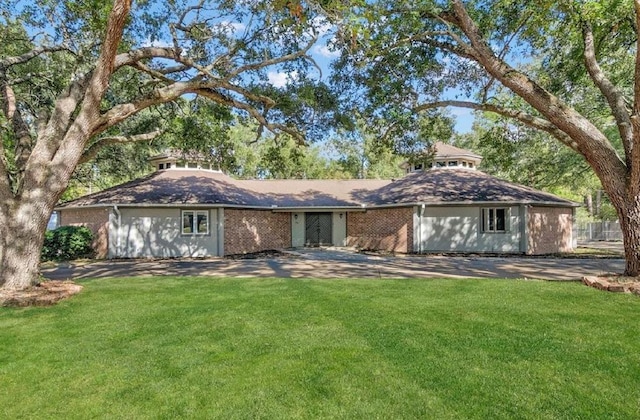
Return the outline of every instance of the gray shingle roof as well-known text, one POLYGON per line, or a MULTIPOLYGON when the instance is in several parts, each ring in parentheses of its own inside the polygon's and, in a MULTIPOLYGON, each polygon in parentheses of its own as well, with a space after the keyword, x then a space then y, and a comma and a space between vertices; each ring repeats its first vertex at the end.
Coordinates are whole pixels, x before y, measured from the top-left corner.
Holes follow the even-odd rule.
POLYGON ((504 181, 475 170, 455 169, 435 169, 411 174, 397 180, 236 180, 219 172, 200 170, 181 170, 175 169, 162 171, 62 204, 59 208, 120 205, 125 206, 206 205, 250 207, 291 207, 298 208, 378 206, 424 204, 466 204, 488 202, 523 203, 541 203, 565 207, 576 205, 571 202, 543 192, 504 181))
POLYGON ((482 156, 479 155, 468 150, 463 149, 447 144, 440 142, 436 142, 434 146, 436 150, 436 157, 440 158, 449 157, 468 157, 481 160, 482 156))
POLYGON ((477 170, 436 168, 421 172, 412 173, 375 191, 371 198, 372 204, 379 205, 395 203, 455 204, 498 202, 513 203, 537 203, 554 204, 560 206, 574 206, 573 202, 565 200, 551 194, 502 180, 477 170))

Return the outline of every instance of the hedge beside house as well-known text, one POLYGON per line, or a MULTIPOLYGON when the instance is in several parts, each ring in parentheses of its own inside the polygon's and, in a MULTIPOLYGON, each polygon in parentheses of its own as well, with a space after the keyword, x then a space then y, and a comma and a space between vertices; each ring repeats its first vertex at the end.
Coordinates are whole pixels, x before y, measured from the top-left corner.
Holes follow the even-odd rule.
POLYGON ((83 226, 62 226, 54 230, 46 232, 41 257, 42 261, 64 261, 91 257, 95 254, 92 247, 93 235, 91 230, 83 226))

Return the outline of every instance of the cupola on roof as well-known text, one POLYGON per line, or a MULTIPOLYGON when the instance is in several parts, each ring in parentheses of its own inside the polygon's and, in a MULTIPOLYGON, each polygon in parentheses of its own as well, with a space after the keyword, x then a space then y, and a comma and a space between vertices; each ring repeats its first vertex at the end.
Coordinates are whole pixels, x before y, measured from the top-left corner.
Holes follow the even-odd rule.
POLYGON ((401 166, 407 173, 418 172, 428 168, 469 169, 476 169, 482 160, 483 157, 468 150, 463 149, 441 142, 434 143, 435 154, 429 167, 425 162, 417 162, 411 165, 407 161, 401 166))
POLYGON ((157 171, 171 169, 199 169, 219 172, 219 168, 208 159, 207 159, 206 155, 200 152, 188 152, 172 149, 171 149, 150 157, 148 160, 154 167, 157 171))

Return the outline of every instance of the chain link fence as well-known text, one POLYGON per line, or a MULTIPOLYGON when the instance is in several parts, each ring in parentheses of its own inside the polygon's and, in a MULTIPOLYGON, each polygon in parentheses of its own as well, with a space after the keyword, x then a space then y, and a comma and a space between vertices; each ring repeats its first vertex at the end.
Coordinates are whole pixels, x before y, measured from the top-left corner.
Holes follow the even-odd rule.
POLYGON ((592 241, 622 241, 623 237, 621 229, 618 221, 603 221, 601 222, 596 222, 576 223, 574 226, 574 238, 576 238, 578 243, 582 243, 592 241))

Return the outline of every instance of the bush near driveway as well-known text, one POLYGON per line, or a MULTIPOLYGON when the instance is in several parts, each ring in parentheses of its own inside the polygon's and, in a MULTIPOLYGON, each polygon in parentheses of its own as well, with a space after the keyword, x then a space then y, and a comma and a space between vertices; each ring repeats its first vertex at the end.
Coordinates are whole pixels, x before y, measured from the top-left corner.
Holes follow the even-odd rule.
POLYGON ((61 226, 54 230, 46 232, 41 258, 44 261, 67 261, 82 258, 92 257, 94 253, 92 246, 93 236, 91 230, 83 226, 61 226))

